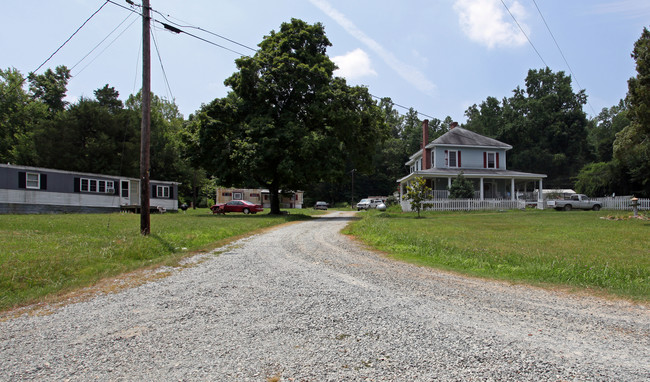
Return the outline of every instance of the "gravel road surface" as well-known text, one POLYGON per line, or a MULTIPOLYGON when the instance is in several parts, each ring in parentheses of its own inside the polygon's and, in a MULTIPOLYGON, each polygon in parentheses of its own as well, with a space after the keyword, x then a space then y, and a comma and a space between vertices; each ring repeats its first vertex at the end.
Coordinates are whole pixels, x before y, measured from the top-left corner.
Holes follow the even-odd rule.
POLYGON ((169 277, 128 289, 57 308, 50 315, 25 315, 0 322, 0 380, 113 381, 428 381, 650 381, 650 309, 646 306, 468 278, 392 261, 338 233, 355 213, 337 212, 312 221, 286 225, 223 248, 220 254, 205 255, 195 266, 175 269, 169 277))

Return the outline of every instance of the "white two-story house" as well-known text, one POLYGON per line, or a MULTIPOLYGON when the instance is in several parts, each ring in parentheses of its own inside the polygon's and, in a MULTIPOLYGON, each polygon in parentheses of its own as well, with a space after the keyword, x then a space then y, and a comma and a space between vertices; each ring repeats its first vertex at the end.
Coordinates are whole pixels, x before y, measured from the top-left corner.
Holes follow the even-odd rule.
POLYGON ((401 201, 405 192, 407 183, 417 177, 423 177, 427 182, 427 186, 433 190, 431 199, 443 199, 448 197, 448 190, 453 180, 462 172, 464 177, 474 183, 475 193, 475 198, 480 200, 491 199, 513 200, 524 198, 539 203, 542 199, 543 180, 547 175, 508 170, 506 165, 507 151, 513 148, 510 145, 459 127, 457 123, 452 123, 448 132, 431 142, 428 142, 428 120, 423 122, 423 138, 421 150, 412 155, 406 164, 410 169, 410 174, 398 180, 401 201))

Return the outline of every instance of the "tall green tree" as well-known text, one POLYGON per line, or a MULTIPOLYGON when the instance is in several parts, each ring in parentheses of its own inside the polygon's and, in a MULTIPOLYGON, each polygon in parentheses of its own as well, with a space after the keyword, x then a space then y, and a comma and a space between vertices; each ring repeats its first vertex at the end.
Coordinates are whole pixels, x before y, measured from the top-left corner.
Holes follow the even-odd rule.
POLYGON ((572 179, 591 158, 587 136, 587 118, 581 107, 587 102, 584 90, 574 92, 571 86, 571 77, 560 71, 555 73, 548 68, 537 70, 530 70, 525 80, 525 88, 517 87, 510 98, 504 98, 500 104, 493 98, 489 98, 478 107, 472 106, 465 112, 468 119, 465 127, 471 130, 482 131, 490 136, 514 146, 508 155, 509 167, 520 170, 548 174, 547 186, 564 188, 572 184, 572 179))
POLYGON ((332 76, 336 66, 325 53, 330 44, 321 23, 311 25, 293 18, 290 23, 283 23, 278 31, 273 31, 259 44, 260 50, 252 57, 243 57, 236 60, 238 71, 224 81, 232 90, 225 98, 215 100, 201 109, 194 120, 198 125, 194 127, 200 152, 198 160, 224 184, 233 185, 256 184, 269 189, 271 196, 271 214, 280 213, 279 190, 295 190, 312 183, 342 179, 346 174, 346 170, 354 168, 361 172, 370 170, 375 147, 387 134, 386 124, 382 121, 381 112, 365 87, 349 87, 343 79, 332 76))
POLYGON ((635 43, 632 57, 636 63, 637 76, 628 80, 628 87, 627 102, 629 110, 628 117, 631 123, 617 134, 614 144, 614 156, 627 167, 630 179, 640 185, 638 192, 650 196, 650 31, 645 27, 641 36, 635 43))
POLYGON ((54 71, 48 68, 43 74, 30 73, 28 77, 30 85, 30 90, 34 98, 41 101, 46 104, 52 113, 63 111, 68 104, 64 99, 66 95, 68 80, 71 78, 70 71, 66 66, 57 66, 54 71))
POLYGON ((36 148, 33 141, 33 133, 39 122, 48 116, 47 106, 40 102, 36 102, 24 88, 25 79, 21 73, 13 67, 5 70, 0 69, 0 163, 14 163, 26 165, 35 165, 37 160, 36 148))

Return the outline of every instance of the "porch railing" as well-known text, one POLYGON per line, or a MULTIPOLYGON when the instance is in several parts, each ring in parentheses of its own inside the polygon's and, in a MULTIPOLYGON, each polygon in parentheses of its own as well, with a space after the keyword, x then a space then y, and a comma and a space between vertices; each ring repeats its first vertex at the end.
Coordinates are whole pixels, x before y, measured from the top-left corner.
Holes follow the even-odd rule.
MULTIPOLYGON (((435 199, 423 202, 426 206, 425 210, 438 211, 461 211, 484 210, 524 209, 526 206, 526 202, 522 200, 496 199, 481 200, 478 198, 473 199, 435 199)), ((401 203, 403 211, 407 212, 411 211, 410 201, 406 200, 401 203)))

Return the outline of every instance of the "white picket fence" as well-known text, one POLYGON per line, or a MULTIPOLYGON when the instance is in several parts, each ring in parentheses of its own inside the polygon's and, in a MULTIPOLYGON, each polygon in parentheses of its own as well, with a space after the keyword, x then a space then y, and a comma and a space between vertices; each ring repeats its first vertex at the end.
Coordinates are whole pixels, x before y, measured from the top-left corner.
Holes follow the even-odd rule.
MULTIPOLYGON (((632 211, 632 206, 631 197, 613 197, 595 198, 591 198, 591 200, 600 202, 603 209, 614 210, 625 210, 632 211)), ((638 199, 639 205, 638 210, 650 210, 650 199, 638 199)))
MULTIPOLYGON (((524 209, 526 205, 526 201, 522 200, 490 199, 491 200, 469 199, 436 199, 423 202, 426 206, 424 210, 431 211, 461 211, 484 210, 497 210, 520 209, 524 209)), ((401 202, 402 210, 406 212, 412 211, 410 201, 406 200, 401 202)))

